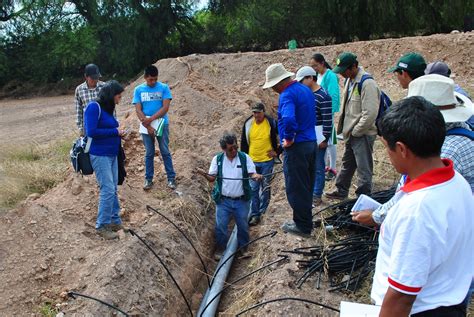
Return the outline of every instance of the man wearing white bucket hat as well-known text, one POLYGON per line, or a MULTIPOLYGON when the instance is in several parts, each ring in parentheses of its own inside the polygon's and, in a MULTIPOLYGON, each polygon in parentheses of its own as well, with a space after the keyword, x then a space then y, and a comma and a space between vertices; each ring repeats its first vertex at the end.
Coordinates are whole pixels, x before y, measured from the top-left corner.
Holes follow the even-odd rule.
POLYGON ((455 94, 454 89, 455 85, 453 80, 444 76, 436 74, 430 74, 418 78, 414 80, 409 84, 408 91, 408 97, 413 96, 422 96, 436 106, 441 112, 446 123, 446 137, 441 152, 441 157, 453 160, 455 170, 459 172, 469 183, 474 193, 474 144, 473 139, 474 133, 465 122, 474 114, 474 106, 470 100, 455 94))
POLYGON ((279 94, 278 117, 278 126, 280 141, 284 150, 284 171, 286 192, 288 201, 293 210, 293 221, 285 223, 281 228, 286 232, 302 236, 310 236, 312 229, 312 196, 315 178, 316 140, 315 128, 316 122, 314 95, 311 90, 302 84, 291 79, 294 73, 288 72, 281 63, 270 65, 266 70, 266 81, 262 89, 271 88, 279 94))

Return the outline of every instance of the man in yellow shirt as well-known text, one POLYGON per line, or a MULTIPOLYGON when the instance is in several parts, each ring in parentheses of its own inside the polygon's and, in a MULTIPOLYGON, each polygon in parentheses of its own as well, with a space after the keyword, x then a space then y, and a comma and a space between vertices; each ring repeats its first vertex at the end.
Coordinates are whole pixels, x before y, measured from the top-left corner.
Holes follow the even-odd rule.
POLYGON ((242 151, 248 154, 255 164, 256 172, 263 175, 263 179, 257 181, 251 180, 252 197, 250 217, 249 218, 249 225, 256 225, 260 222, 260 218, 265 212, 269 204, 271 193, 270 188, 271 174, 273 170, 274 160, 281 152, 277 140, 277 124, 274 119, 265 114, 265 106, 261 103, 257 103, 252 108, 253 115, 246 120, 242 129, 241 146, 242 151))

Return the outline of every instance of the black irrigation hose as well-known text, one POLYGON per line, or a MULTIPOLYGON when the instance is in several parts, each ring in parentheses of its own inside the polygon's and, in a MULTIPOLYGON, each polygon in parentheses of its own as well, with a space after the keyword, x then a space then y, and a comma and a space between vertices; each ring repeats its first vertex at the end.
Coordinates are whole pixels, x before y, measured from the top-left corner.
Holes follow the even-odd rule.
POLYGON ((280 301, 291 300, 299 301, 324 307, 324 308, 329 309, 336 312, 340 312, 339 310, 333 307, 320 303, 310 300, 301 298, 289 297, 282 297, 284 298, 279 298, 266 301, 252 306, 236 314, 236 317, 256 308, 263 306, 269 303, 280 301))
POLYGON ((168 268, 164 262, 145 240, 137 234, 134 230, 130 229, 128 230, 132 236, 136 236, 153 254, 158 260, 164 268, 172 280, 179 291, 186 304, 188 309, 191 316, 193 316, 193 312, 189 302, 188 301, 183 291, 168 268))
POLYGON ((67 293, 68 297, 70 297, 74 299, 76 299, 76 296, 83 297, 89 299, 94 300, 119 312, 128 317, 129 315, 125 312, 117 307, 104 301, 94 297, 87 295, 79 293, 72 291, 71 291, 67 293))
POLYGON ((203 309, 200 316, 203 316, 204 312, 213 301, 217 298, 226 290, 235 284, 244 279, 268 267, 272 265, 283 261, 288 259, 288 256, 284 255, 279 255, 281 259, 278 259, 267 264, 266 264, 259 268, 253 271, 242 276, 231 282, 213 297, 206 305, 203 309))
POLYGON ((210 284, 213 285, 215 276, 217 276, 217 274, 224 265, 226 263, 236 254, 241 250, 245 248, 251 244, 257 241, 267 237, 269 236, 274 237, 277 233, 277 231, 273 231, 271 232, 256 238, 250 241, 246 244, 237 249, 237 250, 228 256, 221 264, 216 270, 213 275, 213 277, 210 284))
MULTIPOLYGON (((221 177, 214 175, 206 173, 205 174, 205 175, 221 179, 226 180, 248 180, 252 179, 252 177, 240 178, 235 178, 221 177)), ((277 174, 283 172, 283 170, 279 170, 271 173, 261 175, 263 176, 261 177, 265 177, 277 174)))
POLYGON ((171 220, 163 214, 154 208, 148 205, 146 207, 150 212, 150 210, 156 213, 161 216, 173 225, 183 236, 189 243, 194 250, 198 257, 200 261, 206 276, 207 281, 209 288, 211 285, 207 268, 200 254, 194 245, 184 232, 171 220))

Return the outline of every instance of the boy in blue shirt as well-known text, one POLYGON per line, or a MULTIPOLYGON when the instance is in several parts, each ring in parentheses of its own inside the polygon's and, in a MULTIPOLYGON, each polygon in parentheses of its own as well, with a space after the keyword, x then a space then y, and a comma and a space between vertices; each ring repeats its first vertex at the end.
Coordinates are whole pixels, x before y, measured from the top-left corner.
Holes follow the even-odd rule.
POLYGON ((168 187, 172 189, 176 189, 175 176, 171 154, 168 147, 169 141, 169 127, 168 112, 172 96, 168 85, 158 82, 158 70, 156 66, 150 65, 145 68, 144 75, 145 82, 135 88, 132 102, 135 106, 137 116, 141 122, 140 131, 145 148, 145 181, 143 189, 148 191, 153 186, 155 143, 155 137, 157 139, 167 175, 168 187), (162 132, 157 134, 156 131, 159 119, 164 120, 162 132))

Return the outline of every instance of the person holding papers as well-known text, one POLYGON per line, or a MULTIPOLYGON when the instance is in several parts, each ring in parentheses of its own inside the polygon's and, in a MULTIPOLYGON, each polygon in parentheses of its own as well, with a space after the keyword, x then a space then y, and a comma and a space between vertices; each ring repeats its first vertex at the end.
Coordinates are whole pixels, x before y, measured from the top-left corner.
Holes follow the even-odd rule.
POLYGON ((392 205, 380 228, 379 245, 371 294, 371 298, 376 305, 381 305, 380 316, 411 316, 415 317, 438 316, 466 316, 466 306, 462 303, 470 286, 474 265, 474 260, 472 256, 474 211, 474 202, 469 184, 453 167, 453 161, 439 157, 445 138, 445 121, 441 112, 423 97, 415 96, 406 98, 394 104, 381 120, 379 125, 381 136, 391 162, 397 172, 407 176, 403 185, 391 200, 392 205))
POLYGON ((311 89, 314 95, 315 99, 316 128, 317 148, 315 180, 315 184, 313 192, 313 203, 316 207, 322 203, 322 196, 325 184, 325 155, 329 140, 330 139, 333 127, 332 104, 332 100, 326 90, 317 83, 317 73, 311 66, 303 66, 296 72, 295 80, 301 83, 311 89))
POLYGON ((143 189, 148 190, 152 188, 153 184, 154 171, 155 137, 158 142, 167 175, 168 187, 172 189, 176 189, 175 174, 173 167, 171 154, 169 150, 169 125, 168 112, 172 97, 169 87, 165 84, 158 81, 158 70, 156 66, 150 65, 145 68, 144 75, 145 82, 135 88, 132 102, 135 106, 137 116, 141 122, 140 127, 140 133, 146 150, 145 157, 145 181, 143 189))

